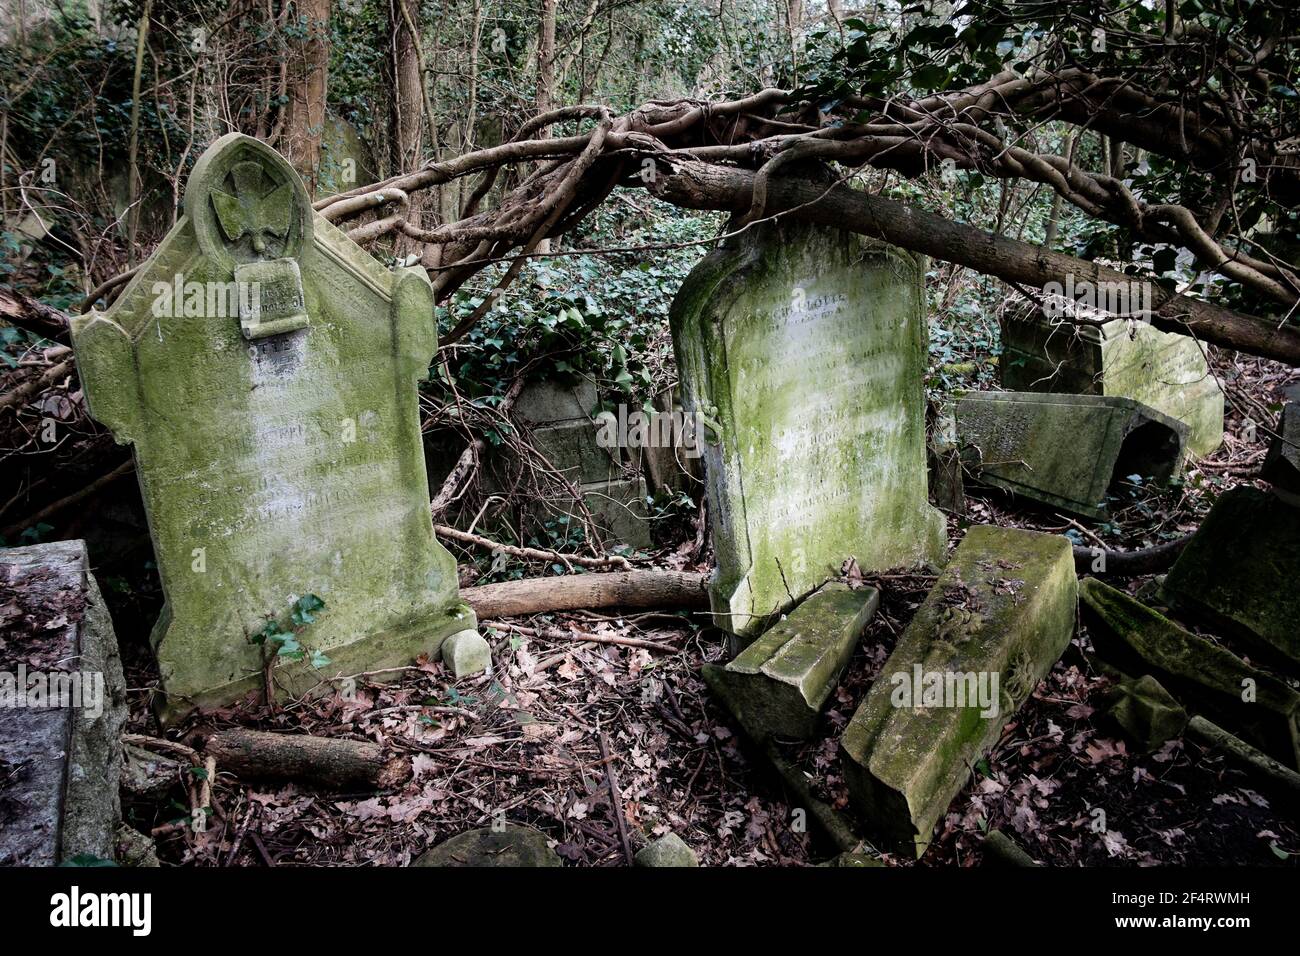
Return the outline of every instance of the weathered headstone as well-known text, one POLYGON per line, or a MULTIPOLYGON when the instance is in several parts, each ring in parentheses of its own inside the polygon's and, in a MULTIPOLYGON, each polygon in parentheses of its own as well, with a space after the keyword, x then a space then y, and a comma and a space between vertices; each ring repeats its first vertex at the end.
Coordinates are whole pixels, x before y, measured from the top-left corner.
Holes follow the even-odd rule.
POLYGON ((1248 739, 1293 768, 1300 766, 1300 696, 1284 682, 1250 665, 1226 649, 1184 629, 1120 591, 1092 577, 1081 581, 1080 596, 1090 635, 1100 657, 1127 673, 1150 673, 1180 699, 1248 739))
POLYGON ((1300 526, 1300 509, 1265 491, 1240 485, 1222 494, 1164 579, 1161 592, 1172 608, 1243 638, 1272 655, 1300 664, 1300 526))
POLYGON ((1207 363, 1201 344, 1187 336, 1159 330, 1145 321, 1120 317, 1099 324, 1075 325, 1037 313, 1021 318, 1006 315, 1001 324, 1003 352, 1000 362, 1002 386, 1009 390, 1104 395, 1134 399, 1188 425, 1188 451, 1197 456, 1209 455, 1223 442, 1224 395, 1207 363))
POLYGON ((126 694, 118 647, 109 616, 88 565, 84 541, 65 541, 0 551, 0 742, 0 865, 50 865, 80 857, 113 861, 115 835, 121 815, 117 784, 122 764, 121 732, 126 719, 126 694))
POLYGON ((1107 514, 1107 494, 1135 474, 1142 481, 1165 482, 1181 473, 1186 426, 1130 399, 1083 395, 1066 395, 1023 392, 971 392, 962 397, 957 406, 957 427, 963 460, 980 482, 1089 517, 1104 518, 1107 514))
POLYGON ((968 779, 970 770, 1068 646, 1075 624, 1078 585, 1068 538, 1015 529, 977 526, 970 529, 912 620, 842 736, 843 767, 853 804, 877 849, 922 854, 930 843, 933 828, 968 779))
POLYGON ((297 638, 300 651, 277 655, 276 682, 298 693, 329 677, 387 668, 436 651, 445 637, 476 625, 472 611, 458 600, 455 563, 433 536, 416 392, 437 346, 431 286, 421 269, 388 271, 312 210, 300 180, 279 154, 255 140, 233 133, 217 141, 197 162, 185 195, 185 214, 108 311, 78 319, 72 335, 92 414, 133 448, 166 601, 152 638, 161 671, 164 720, 197 706, 226 704, 263 683, 264 655, 276 647, 251 641, 271 619, 287 620, 291 606, 311 594, 325 602, 297 638))
POLYGON ((726 666, 706 665, 702 674, 708 684, 716 692, 754 740, 761 741, 770 736, 805 738, 811 736, 822 708, 833 693, 867 623, 879 605, 879 593, 873 588, 854 589, 833 581, 808 597, 786 617, 772 626, 726 666))
POLYGON ((705 446, 708 506, 717 562, 710 592, 717 624, 741 636, 758 631, 773 612, 787 606, 835 573, 850 556, 866 571, 935 561, 944 553, 945 519, 927 502, 923 380, 927 349, 921 262, 909 254, 848 233, 784 222, 749 229, 706 257, 688 276, 672 306, 671 323, 686 411, 712 422, 705 446))

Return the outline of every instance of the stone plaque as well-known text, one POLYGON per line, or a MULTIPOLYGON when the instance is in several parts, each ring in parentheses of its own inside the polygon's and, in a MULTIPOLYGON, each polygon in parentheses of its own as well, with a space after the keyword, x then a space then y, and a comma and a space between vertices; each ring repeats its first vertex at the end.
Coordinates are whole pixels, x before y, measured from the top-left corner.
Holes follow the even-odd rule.
POLYGON ((93 415, 133 449, 167 604, 153 632, 168 719, 195 706, 225 704, 260 684, 267 644, 253 643, 269 620, 287 620, 294 603, 311 594, 325 602, 295 636, 301 653, 277 655, 276 680, 296 692, 330 678, 406 663, 422 652, 436 653, 444 637, 476 625, 471 610, 458 600, 455 562, 433 537, 415 383, 425 377, 437 344, 431 287, 421 269, 388 271, 312 210, 299 178, 279 155, 256 140, 233 133, 217 141, 200 159, 187 186, 184 215, 108 311, 82 317, 73 329, 77 360, 93 415))
POLYGON ((671 321, 686 410, 705 416, 708 503, 717 563, 710 589, 717 624, 743 637, 759 631, 769 615, 790 604, 840 570, 850 556, 865 570, 919 564, 942 556, 945 520, 927 501, 923 380, 926 340, 921 263, 907 253, 842 232, 783 222, 749 230, 709 255, 688 276, 673 305, 671 321))

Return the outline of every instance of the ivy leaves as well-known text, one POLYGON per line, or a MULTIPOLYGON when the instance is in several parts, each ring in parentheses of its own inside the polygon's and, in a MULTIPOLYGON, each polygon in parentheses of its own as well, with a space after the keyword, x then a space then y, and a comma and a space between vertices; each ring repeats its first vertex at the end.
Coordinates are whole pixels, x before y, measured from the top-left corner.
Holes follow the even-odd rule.
POLYGON ((263 627, 249 638, 251 643, 271 650, 277 658, 295 661, 309 659, 311 666, 317 668, 326 666, 332 662, 322 651, 305 646, 298 638, 309 625, 316 623, 317 615, 326 609, 325 602, 317 595, 310 593, 297 599, 290 607, 287 624, 273 617, 268 617, 263 627))

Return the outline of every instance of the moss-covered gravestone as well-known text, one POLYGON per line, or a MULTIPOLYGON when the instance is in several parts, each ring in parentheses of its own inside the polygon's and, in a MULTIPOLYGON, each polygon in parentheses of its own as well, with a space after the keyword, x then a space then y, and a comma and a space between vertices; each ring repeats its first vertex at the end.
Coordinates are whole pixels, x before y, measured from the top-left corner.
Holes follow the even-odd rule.
POLYGON ((705 457, 709 511, 718 561, 710 593, 718 625, 746 637, 760 630, 767 616, 812 590, 853 556, 864 571, 921 563, 939 558, 944 546, 944 519, 927 501, 923 379, 927 350, 921 263, 906 252, 870 242, 849 233, 784 222, 749 229, 706 257, 688 276, 672 306, 671 323, 686 409, 707 418, 705 457))
POLYGON ((1189 336, 1158 330, 1147 322, 1121 317, 1098 324, 1074 325, 1064 320, 1054 321, 1037 312, 1025 318, 1004 317, 1001 326, 1002 346, 1001 372, 1003 387, 1009 390, 1038 391, 1116 396, 1136 400, 1188 425, 1188 450, 1195 456, 1209 455, 1223 442, 1224 395, 1209 367, 1201 344, 1189 336))
POLYGON ((388 271, 313 211, 299 178, 277 153, 253 139, 234 133, 219 140, 199 159, 188 185, 183 216, 109 310, 80 318, 73 329, 78 364, 93 415, 134 451, 166 602, 152 637, 160 668, 166 719, 197 706, 224 704, 261 685, 265 654, 277 654, 276 682, 296 693, 330 677, 388 668, 437 651, 446 637, 476 625, 472 611, 458 600, 455 562, 433 537, 415 383, 425 377, 437 344, 431 287, 421 270, 388 271), (299 604, 297 644, 253 640, 273 617, 288 630, 291 607, 309 594, 324 601, 299 604))

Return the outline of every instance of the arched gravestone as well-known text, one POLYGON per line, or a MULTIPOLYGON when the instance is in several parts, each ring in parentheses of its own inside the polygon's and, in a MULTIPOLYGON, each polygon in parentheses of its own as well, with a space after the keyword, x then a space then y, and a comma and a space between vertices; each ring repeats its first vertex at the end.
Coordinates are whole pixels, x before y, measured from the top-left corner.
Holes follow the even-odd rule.
POLYGON ((671 323, 686 409, 705 416, 707 492, 717 567, 711 580, 711 599, 717 624, 745 639, 760 630, 767 618, 839 571, 850 556, 866 571, 938 561, 946 543, 944 518, 927 501, 923 381, 927 344, 922 263, 905 251, 871 242, 851 233, 783 222, 749 229, 707 256, 688 276, 672 306, 671 323))
POLYGON ((424 377, 437 346, 431 286, 420 269, 389 272, 312 209, 299 177, 277 153, 252 138, 232 133, 217 141, 198 161, 185 194, 185 214, 109 310, 79 318, 72 332, 78 365, 93 416, 133 449, 166 601, 152 636, 166 697, 160 712, 169 720, 196 706, 227 704, 261 684, 264 648, 251 641, 271 617, 288 623, 291 605, 305 595, 318 595, 326 606, 300 634, 303 660, 277 658, 276 681, 297 693, 325 679, 407 663, 421 653, 436 654, 446 637, 476 625, 472 611, 458 599, 455 561, 433 536, 415 383, 424 377))

